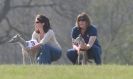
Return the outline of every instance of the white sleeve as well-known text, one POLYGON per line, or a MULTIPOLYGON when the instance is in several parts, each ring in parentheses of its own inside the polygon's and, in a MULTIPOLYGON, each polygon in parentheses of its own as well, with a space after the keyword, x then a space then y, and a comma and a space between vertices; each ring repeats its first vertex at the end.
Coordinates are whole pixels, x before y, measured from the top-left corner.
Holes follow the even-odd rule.
POLYGON ((51 30, 49 30, 44 36, 40 42, 40 44, 44 44, 43 45, 47 43, 48 41, 49 43, 49 41, 53 36, 54 32, 51 30))
POLYGON ((31 40, 37 40, 37 33, 35 31, 32 33, 32 37, 31 40))

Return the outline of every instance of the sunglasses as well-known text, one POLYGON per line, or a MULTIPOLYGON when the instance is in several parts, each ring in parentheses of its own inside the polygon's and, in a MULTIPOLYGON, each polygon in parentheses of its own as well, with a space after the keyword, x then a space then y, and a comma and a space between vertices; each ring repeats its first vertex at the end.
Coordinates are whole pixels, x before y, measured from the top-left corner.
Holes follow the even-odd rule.
POLYGON ((84 17, 80 17, 79 16, 78 21, 85 21, 88 20, 84 17))
POLYGON ((42 23, 38 21, 36 22, 34 23, 42 23))
POLYGON ((79 21, 86 21, 86 19, 82 19, 84 18, 77 20, 79 21))

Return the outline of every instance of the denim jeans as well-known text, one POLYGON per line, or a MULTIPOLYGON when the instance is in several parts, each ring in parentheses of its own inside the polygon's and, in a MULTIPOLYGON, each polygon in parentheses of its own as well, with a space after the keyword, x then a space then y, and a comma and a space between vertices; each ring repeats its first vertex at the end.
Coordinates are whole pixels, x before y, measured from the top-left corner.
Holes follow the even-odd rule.
MULTIPOLYGON (((89 58, 93 58, 95 62, 97 65, 101 64, 101 47, 99 47, 95 45, 92 47, 90 48, 92 49, 87 50, 88 59, 89 58)), ((78 56, 77 51, 78 50, 71 48, 73 49, 68 49, 67 54, 67 56, 72 63, 75 64, 78 56)))
POLYGON ((42 64, 51 64, 52 61, 56 61, 57 60, 61 57, 61 49, 56 48, 48 44, 44 44, 46 45, 42 45, 41 49, 40 47, 40 52, 37 57, 37 63, 42 64))

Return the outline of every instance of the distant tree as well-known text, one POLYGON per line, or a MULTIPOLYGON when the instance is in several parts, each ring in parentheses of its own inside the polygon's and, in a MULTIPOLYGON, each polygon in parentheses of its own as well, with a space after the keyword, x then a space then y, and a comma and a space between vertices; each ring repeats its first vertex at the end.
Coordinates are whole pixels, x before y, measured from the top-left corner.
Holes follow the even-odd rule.
POLYGON ((129 43, 133 42, 131 41, 132 35, 131 28, 132 30, 132 22, 130 21, 133 21, 132 11, 131 8, 133 8, 132 3, 133 5, 133 1, 131 0, 105 0, 97 1, 99 0, 94 0, 89 6, 92 6, 93 8, 93 9, 90 7, 89 10, 91 14, 93 17, 94 21, 98 26, 100 35, 100 39, 102 44, 103 52, 103 62, 106 63, 126 64, 133 64, 133 62, 131 61, 133 57, 131 51, 132 53, 131 47, 132 49, 132 45, 129 43))

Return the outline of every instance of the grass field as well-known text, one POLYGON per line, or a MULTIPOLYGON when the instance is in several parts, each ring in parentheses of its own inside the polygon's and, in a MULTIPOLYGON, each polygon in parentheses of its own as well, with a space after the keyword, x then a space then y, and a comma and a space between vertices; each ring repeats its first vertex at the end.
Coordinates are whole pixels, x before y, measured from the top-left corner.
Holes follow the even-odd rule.
POLYGON ((0 65, 0 79, 133 79, 133 66, 127 66, 129 65, 124 66, 118 65, 103 65, 99 66, 91 65, 82 66, 74 65, 0 65))

